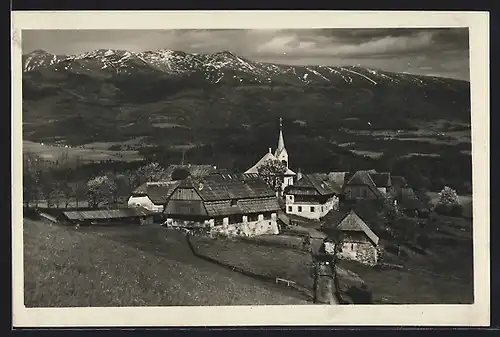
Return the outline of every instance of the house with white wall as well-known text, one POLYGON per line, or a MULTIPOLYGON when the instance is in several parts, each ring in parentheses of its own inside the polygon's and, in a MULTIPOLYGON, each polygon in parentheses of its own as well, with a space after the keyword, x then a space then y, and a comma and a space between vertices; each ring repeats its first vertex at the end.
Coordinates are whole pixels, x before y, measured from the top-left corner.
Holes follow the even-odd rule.
POLYGON ((299 178, 293 185, 289 186, 285 189, 285 198, 286 214, 291 214, 310 219, 319 220, 327 214, 331 210, 337 210, 339 206, 339 197, 342 192, 342 185, 336 183, 329 178, 327 174, 319 173, 314 173, 310 174, 299 174, 299 178))
POLYGON ((164 206, 175 189, 180 183, 179 181, 163 181, 159 182, 147 182, 140 186, 131 193, 127 203, 129 207, 142 207, 151 211, 160 213, 164 211, 164 206))

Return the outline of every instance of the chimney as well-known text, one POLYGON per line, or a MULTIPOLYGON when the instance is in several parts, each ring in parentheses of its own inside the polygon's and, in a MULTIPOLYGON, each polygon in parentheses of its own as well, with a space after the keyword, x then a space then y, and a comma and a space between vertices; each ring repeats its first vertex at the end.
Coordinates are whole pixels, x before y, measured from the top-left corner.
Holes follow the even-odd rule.
POLYGON ((269 148, 269 153, 272 153, 272 148, 269 148))

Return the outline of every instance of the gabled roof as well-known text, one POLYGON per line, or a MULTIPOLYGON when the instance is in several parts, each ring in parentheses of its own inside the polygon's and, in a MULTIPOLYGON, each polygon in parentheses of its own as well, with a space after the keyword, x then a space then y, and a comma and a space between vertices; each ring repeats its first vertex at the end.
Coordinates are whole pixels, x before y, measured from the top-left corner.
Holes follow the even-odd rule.
POLYGON ((336 183, 329 178, 328 174, 322 173, 311 173, 309 174, 303 174, 301 178, 294 183, 290 188, 297 187, 301 187, 305 188, 314 189, 317 195, 328 195, 333 194, 338 195, 342 193, 341 185, 334 184, 336 183))
POLYGON ((348 212, 342 212, 331 210, 323 219, 324 224, 324 228, 330 229, 334 229, 342 231, 353 231, 362 232, 376 245, 378 244, 379 238, 369 227, 353 209, 348 212))
POLYGON ((385 196, 384 195, 377 187, 371 176, 372 172, 373 171, 358 171, 351 176, 345 185, 345 186, 352 185, 363 185, 368 186, 373 193, 379 198, 384 198, 385 196))
POLYGON ((377 187, 388 187, 392 186, 390 173, 384 173, 386 172, 382 173, 369 173, 369 174, 376 186, 377 187))
POLYGON ((178 181, 162 181, 160 182, 147 182, 140 186, 132 192, 132 196, 147 196, 155 204, 164 204, 168 199, 171 195, 175 189, 181 183, 178 181))
POLYGON ((225 174, 223 175, 214 175, 198 178, 189 177, 180 183, 179 188, 194 188, 197 192, 203 201, 216 201, 238 199, 246 199, 272 197, 276 199, 276 194, 258 175, 250 174, 225 174))
MULTIPOLYGON (((258 174, 258 168, 266 162, 266 161, 271 160, 278 160, 275 155, 274 155, 270 152, 268 152, 254 165, 244 173, 251 174, 258 174)), ((289 169, 288 168, 284 175, 296 175, 294 174, 296 173, 289 169)))

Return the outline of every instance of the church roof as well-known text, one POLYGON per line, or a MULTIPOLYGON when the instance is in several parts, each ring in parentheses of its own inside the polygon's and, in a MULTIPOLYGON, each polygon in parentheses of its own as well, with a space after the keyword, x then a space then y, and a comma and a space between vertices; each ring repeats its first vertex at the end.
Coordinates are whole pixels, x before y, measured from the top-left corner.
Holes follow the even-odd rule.
MULTIPOLYGON (((274 155, 270 152, 268 152, 253 166, 244 173, 247 174, 258 174, 258 168, 266 162, 266 161, 271 160, 278 160, 275 155, 274 155)), ((284 175, 296 175, 294 174, 296 173, 289 169, 288 168, 284 175)))
POLYGON ((275 152, 275 156, 277 157, 284 151, 286 151, 285 147, 283 134, 282 129, 282 120, 280 117, 280 128, 279 133, 278 144, 275 152))

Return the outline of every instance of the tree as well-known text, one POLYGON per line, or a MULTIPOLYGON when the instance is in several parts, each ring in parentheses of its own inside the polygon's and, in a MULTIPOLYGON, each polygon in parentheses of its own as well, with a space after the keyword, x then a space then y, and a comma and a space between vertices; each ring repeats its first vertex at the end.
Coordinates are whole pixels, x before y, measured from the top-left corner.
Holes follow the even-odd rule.
POLYGON ((281 191, 282 185, 284 181, 284 175, 287 170, 286 166, 278 160, 269 159, 262 164, 258 169, 258 173, 262 178, 274 191, 279 192, 281 191))
POLYGON ((100 175, 102 176, 97 176, 89 180, 87 183, 89 207, 97 208, 101 202, 108 201, 108 202, 112 200, 114 195, 115 195, 116 185, 115 181, 108 175, 100 175))
POLYGON ((183 168, 177 168, 172 172, 171 177, 171 179, 174 180, 183 180, 190 176, 190 172, 187 170, 183 168))
POLYGON ((136 177, 137 177, 135 182, 139 185, 148 182, 157 181, 161 180, 165 178, 165 169, 158 163, 154 162, 143 166, 138 169, 136 173, 136 177))
POLYGON ((438 200, 438 204, 447 205, 455 205, 460 204, 458 195, 457 194, 455 190, 447 186, 445 186, 442 191, 438 194, 439 198, 438 200))

